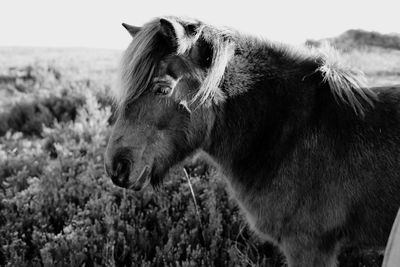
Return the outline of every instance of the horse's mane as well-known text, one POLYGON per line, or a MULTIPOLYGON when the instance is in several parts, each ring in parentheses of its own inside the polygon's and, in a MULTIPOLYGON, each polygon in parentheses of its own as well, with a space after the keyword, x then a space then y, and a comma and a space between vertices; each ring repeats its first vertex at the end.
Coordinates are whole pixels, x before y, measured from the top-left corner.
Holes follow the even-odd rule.
POLYGON ((378 100, 377 94, 367 86, 366 78, 363 72, 357 69, 352 68, 345 63, 338 51, 334 47, 327 43, 322 43, 320 47, 292 46, 259 39, 250 36, 258 45, 262 42, 266 43, 269 49, 277 51, 281 53, 286 57, 293 60, 301 65, 301 62, 316 62, 316 68, 313 73, 310 73, 303 78, 318 72, 322 75, 322 83, 328 83, 331 92, 333 97, 337 103, 343 103, 351 107, 357 115, 364 116, 368 107, 374 107, 374 103, 378 100))
POLYGON ((323 74, 323 82, 328 82, 330 88, 335 99, 348 105, 353 109, 356 114, 363 116, 368 105, 373 107, 378 98, 375 92, 370 89, 366 84, 366 79, 362 71, 349 68, 342 64, 338 51, 328 44, 324 44, 318 51, 321 59, 320 67, 317 69, 323 74))
POLYGON ((219 89, 224 73, 229 61, 234 54, 235 48, 235 44, 233 40, 234 32, 226 28, 218 28, 206 25, 203 29, 202 38, 209 43, 211 43, 213 48, 213 56, 211 66, 207 75, 199 90, 192 101, 199 100, 200 104, 208 103, 212 102, 216 103, 224 101, 225 97, 219 89))
MULTIPOLYGON (((377 97, 375 93, 366 86, 364 77, 361 72, 354 71, 341 65, 337 51, 328 46, 323 46, 323 49, 289 49, 281 44, 269 44, 272 49, 280 49, 290 51, 286 56, 307 60, 312 59, 320 65, 315 71, 322 73, 323 81, 328 83, 335 99, 348 105, 353 108, 356 114, 364 115, 366 108, 365 104, 372 106, 377 97)), ((148 22, 137 34, 123 55, 119 79, 121 83, 115 92, 114 96, 119 108, 125 103, 131 101, 139 97, 150 86, 160 59, 153 51, 159 51, 158 35, 160 28, 159 18, 148 22)), ((217 103, 225 100, 225 95, 219 88, 221 82, 227 66, 241 40, 246 39, 258 44, 267 42, 254 37, 247 36, 226 28, 219 28, 201 23, 195 39, 201 38, 211 44, 213 52, 211 65, 199 89, 190 102, 195 101, 201 105, 205 103, 217 103)), ((177 50, 177 54, 183 54, 191 47, 186 47, 177 50)), ((180 24, 183 20, 176 17, 167 17, 180 24)))

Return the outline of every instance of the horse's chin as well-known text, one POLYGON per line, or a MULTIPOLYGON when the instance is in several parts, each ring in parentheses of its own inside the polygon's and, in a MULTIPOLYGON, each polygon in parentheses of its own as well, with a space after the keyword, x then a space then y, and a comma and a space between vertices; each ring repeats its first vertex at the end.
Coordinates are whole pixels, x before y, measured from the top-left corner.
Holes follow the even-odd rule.
POLYGON ((151 169, 147 164, 142 170, 138 176, 136 179, 136 177, 131 179, 133 182, 128 187, 128 189, 136 191, 140 191, 144 189, 150 185, 154 188, 158 188, 159 186, 162 182, 165 175, 165 171, 159 171, 154 165, 151 169))

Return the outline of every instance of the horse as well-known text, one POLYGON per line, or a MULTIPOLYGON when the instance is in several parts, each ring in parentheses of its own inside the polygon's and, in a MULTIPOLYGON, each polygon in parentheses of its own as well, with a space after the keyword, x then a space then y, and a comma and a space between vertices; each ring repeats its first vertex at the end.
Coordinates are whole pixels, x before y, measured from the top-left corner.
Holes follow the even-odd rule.
POLYGON ((384 246, 400 204, 400 86, 368 88, 361 74, 342 63, 336 51, 328 46, 318 49, 298 48, 248 35, 226 27, 216 27, 195 19, 168 16, 156 18, 140 27, 123 24, 133 38, 122 57, 118 80, 113 92, 117 115, 105 154, 105 169, 115 185, 133 190, 140 190, 148 185, 158 187, 169 169, 195 153, 203 151, 226 179, 231 194, 244 214, 250 227, 261 239, 275 244, 283 252, 289 267, 336 266, 338 253, 345 246, 384 246))

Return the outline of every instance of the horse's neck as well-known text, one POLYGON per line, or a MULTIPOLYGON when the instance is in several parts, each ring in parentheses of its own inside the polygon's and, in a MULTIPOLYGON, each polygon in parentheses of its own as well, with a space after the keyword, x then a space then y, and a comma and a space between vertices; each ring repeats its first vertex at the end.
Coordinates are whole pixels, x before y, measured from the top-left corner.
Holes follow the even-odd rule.
MULTIPOLYGON (((269 51, 259 47, 260 51, 255 51, 242 54, 232 59, 226 71, 222 89, 228 96, 225 102, 215 109, 216 117, 210 137, 209 147, 205 150, 217 160, 228 172, 232 172, 237 176, 257 174, 260 168, 267 168, 273 171, 285 155, 291 148, 293 142, 296 138, 297 130, 303 122, 303 114, 308 113, 302 109, 302 105, 298 105, 301 101, 302 96, 298 96, 299 92, 294 93, 289 90, 298 89, 289 87, 286 79, 302 79, 301 75, 293 74, 290 65, 270 66, 276 59, 268 57, 269 51), (261 52, 265 53, 257 57, 253 56, 261 52), (289 77, 286 73, 292 73, 289 77)), ((293 85, 299 82, 294 80, 293 85)))

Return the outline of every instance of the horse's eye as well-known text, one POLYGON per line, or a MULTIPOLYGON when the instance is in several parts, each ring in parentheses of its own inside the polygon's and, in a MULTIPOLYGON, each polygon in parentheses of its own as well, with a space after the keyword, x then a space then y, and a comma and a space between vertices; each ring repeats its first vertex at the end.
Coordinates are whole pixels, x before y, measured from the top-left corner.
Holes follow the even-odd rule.
POLYGON ((154 91, 156 95, 166 95, 170 94, 171 90, 171 88, 169 87, 165 87, 159 86, 154 90, 156 91, 154 91))

